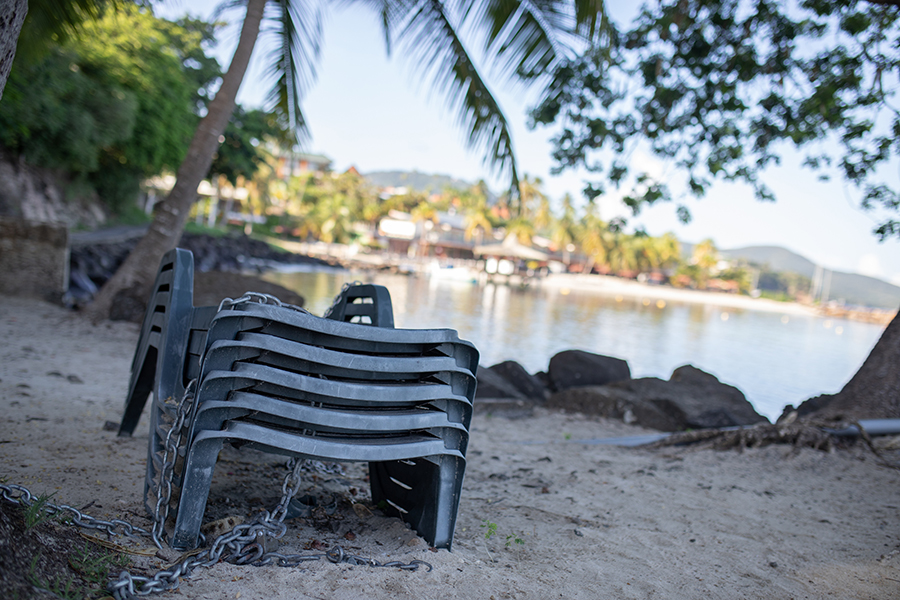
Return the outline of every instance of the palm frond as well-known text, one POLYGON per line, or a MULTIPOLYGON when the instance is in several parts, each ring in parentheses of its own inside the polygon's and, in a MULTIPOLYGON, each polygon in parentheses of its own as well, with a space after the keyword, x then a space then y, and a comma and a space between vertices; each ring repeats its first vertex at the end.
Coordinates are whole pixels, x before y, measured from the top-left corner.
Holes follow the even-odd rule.
POLYGON ((322 15, 313 2, 296 0, 281 0, 270 5, 273 9, 269 16, 275 24, 275 32, 279 37, 279 42, 273 50, 269 61, 270 67, 266 75, 274 82, 268 100, 270 107, 296 135, 299 142, 305 141, 309 135, 307 124, 301 108, 302 99, 315 80, 322 36, 322 15))
POLYGON ((228 11, 239 8, 246 8, 247 0, 225 0, 216 6, 210 15, 209 20, 212 22, 216 22, 228 11))
POLYGON ((447 106, 457 114, 459 124, 467 134, 467 147, 485 152, 484 162, 496 172, 510 175, 510 194, 518 194, 519 181, 509 124, 499 105, 474 64, 440 0, 421 0, 406 13, 404 25, 397 38, 409 51, 409 55, 418 61, 415 66, 430 81, 434 89, 445 94, 447 106))
POLYGON ((597 44, 609 39, 611 25, 606 15, 604 0, 462 0, 462 10, 466 22, 483 31, 486 54, 494 56, 502 73, 528 80, 547 74, 558 61, 571 57, 588 44, 597 44))
POLYGON ((387 54, 391 55, 393 44, 393 35, 394 29, 402 18, 402 15, 408 11, 411 3, 407 0, 341 0, 337 3, 339 7, 363 5, 374 11, 378 16, 382 28, 387 54))

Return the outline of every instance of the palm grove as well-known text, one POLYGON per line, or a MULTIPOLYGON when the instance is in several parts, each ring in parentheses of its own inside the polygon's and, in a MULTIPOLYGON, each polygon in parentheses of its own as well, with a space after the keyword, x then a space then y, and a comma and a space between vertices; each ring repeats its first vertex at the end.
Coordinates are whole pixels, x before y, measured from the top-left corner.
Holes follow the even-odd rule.
MULTIPOLYGON (((391 51, 410 54, 418 71, 443 95, 467 137, 468 145, 509 180, 510 228, 528 236, 528 227, 550 228, 559 242, 570 240, 599 261, 612 259, 622 224, 603 224, 592 200, 617 187, 635 214, 648 204, 704 193, 715 180, 735 180, 751 185, 761 201, 774 200, 764 181, 765 167, 777 163, 785 148, 796 147, 807 156, 805 165, 824 177, 841 177, 855 192, 862 206, 878 214, 877 236, 888 240, 900 236, 900 196, 889 172, 900 149, 900 118, 892 103, 898 72, 898 2, 891 0, 803 0, 788 8, 780 2, 724 0, 667 0, 646 4, 630 27, 618 29, 607 19, 603 2, 434 1, 354 3, 359 9, 371 11, 391 51), (554 156, 558 169, 585 167, 596 176, 586 184, 580 216, 566 199, 552 224, 542 222, 540 206, 528 208, 527 179, 519 176, 508 121, 471 57, 463 32, 478 30, 485 56, 510 79, 541 87, 544 95, 532 114, 533 123, 557 127, 554 156), (684 181, 661 181, 644 172, 633 172, 627 156, 640 143, 684 173, 684 181)), ((177 172, 176 185, 155 213, 151 228, 90 308, 95 316, 107 315, 115 302, 143 302, 160 255, 177 243, 195 200, 197 186, 208 173, 235 107, 235 98, 265 19, 280 40, 270 62, 275 76, 269 109, 271 133, 303 135, 306 128, 300 101, 314 78, 320 33, 320 13, 328 5, 285 1, 247 0, 235 56, 225 74, 200 73, 203 62, 188 46, 203 47, 204 33, 198 24, 181 24, 194 38, 173 32, 160 55, 174 58, 194 79, 185 87, 186 120, 172 131, 173 138, 132 144, 121 132, 149 127, 141 97, 150 92, 141 83, 100 76, 106 56, 93 56, 98 71, 77 71, 108 86, 110 96, 90 95, 78 77, 66 79, 71 93, 93 103, 105 120, 91 129, 98 154, 92 159, 78 147, 89 139, 66 140, 73 158, 82 160, 77 179, 99 190, 128 191, 124 180, 109 183, 100 164, 131 172, 132 179, 166 167, 177 172), (214 83, 220 84, 214 96, 202 93, 214 83)), ((29 53, 35 45, 77 43, 60 22, 82 27, 111 13, 137 15, 125 2, 32 2, 29 53)), ((880 367, 900 359, 900 323, 895 319, 845 393, 860 381, 872 383, 880 367)), ((0 36, 0 84, 5 80, 26 2, 2 0, 5 18, 0 36)), ((898 413, 900 377, 894 368, 892 377, 880 377, 872 392, 898 413)), ((57 47, 44 59, 66 64, 57 47)), ((0 106, 17 101, 7 88, 0 106)), ((680 217, 689 219, 687 209, 677 206, 680 217)), ((477 214, 480 199, 468 209, 477 214)), ((481 228, 494 224, 485 216, 481 228)))

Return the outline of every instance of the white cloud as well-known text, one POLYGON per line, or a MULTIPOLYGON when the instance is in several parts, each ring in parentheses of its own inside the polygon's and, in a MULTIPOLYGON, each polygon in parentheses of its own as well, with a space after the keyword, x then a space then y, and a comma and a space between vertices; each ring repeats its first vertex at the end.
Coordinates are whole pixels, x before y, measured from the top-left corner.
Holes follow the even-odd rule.
POLYGON ((867 276, 880 278, 884 277, 884 271, 880 263, 878 256, 869 252, 860 257, 857 267, 857 271, 862 274, 867 276))
POLYGON ((638 173, 645 172, 652 177, 656 179, 661 179, 665 173, 665 163, 655 156, 640 149, 638 149, 633 153, 630 166, 634 173, 638 173))

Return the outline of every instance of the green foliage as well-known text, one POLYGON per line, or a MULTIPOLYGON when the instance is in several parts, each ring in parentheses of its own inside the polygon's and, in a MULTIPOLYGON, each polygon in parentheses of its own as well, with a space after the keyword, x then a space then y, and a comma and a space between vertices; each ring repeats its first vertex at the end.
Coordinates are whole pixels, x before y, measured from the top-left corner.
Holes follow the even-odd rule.
POLYGON ((737 283, 739 293, 747 294, 751 291, 752 279, 750 272, 746 268, 740 267, 731 267, 718 273, 717 278, 726 281, 732 281, 737 283))
POLYGON ((763 296, 778 299, 786 299, 795 300, 799 294, 808 294, 811 286, 811 279, 803 275, 792 272, 776 272, 763 268, 760 273, 757 285, 761 291, 763 296))
MULTIPOLYGON (((733 180, 751 185, 760 201, 775 199, 760 177, 765 168, 779 162, 781 152, 790 144, 806 154, 806 165, 827 178, 834 169, 860 191, 862 207, 885 210, 875 233, 882 239, 900 233, 898 185, 885 185, 878 170, 900 154, 900 112, 891 105, 900 72, 900 6, 879 2, 802 0, 798 7, 771 0, 665 0, 647 4, 628 29, 613 36, 610 46, 596 46, 575 59, 563 63, 555 70, 549 90, 531 113, 535 124, 562 123, 553 150, 558 170, 582 166, 599 174, 601 179, 587 187, 591 197, 603 192, 605 182, 617 187, 632 185, 625 199, 635 214, 645 205, 673 198, 668 186, 643 172, 632 173, 627 154, 639 143, 648 144, 654 153, 684 170, 691 195, 702 196, 714 180, 733 180), (824 142, 837 142, 837 152, 824 142)), ((683 221, 691 218, 683 205, 677 210, 683 221)))
POLYGON ((487 529, 484 534, 485 539, 489 539, 494 536, 497 532, 498 527, 496 523, 486 520, 483 520, 480 527, 487 529))
POLYGON ((224 133, 224 141, 219 147, 209 173, 222 175, 235 186, 240 178, 251 179, 266 159, 268 154, 265 148, 267 143, 278 143, 290 145, 290 132, 284 128, 274 115, 260 110, 245 111, 241 106, 237 106, 224 133))
POLYGON ((85 23, 98 18, 107 10, 115 10, 125 4, 119 0, 33 0, 28 3, 28 11, 24 25, 17 42, 16 59, 34 61, 44 57, 49 49, 48 40, 61 43, 78 34, 85 23))
POLYGON ((386 208, 378 202, 377 192, 358 174, 351 171, 339 175, 329 173, 293 179, 289 187, 289 194, 295 195, 295 199, 288 202, 288 210, 292 218, 297 219, 296 235, 302 238, 310 237, 328 243, 345 243, 354 238, 353 223, 360 221, 376 222, 388 211, 372 210, 379 207, 386 208))
POLYGON ((81 575, 87 583, 96 585, 105 584, 112 569, 121 569, 129 565, 131 561, 127 555, 110 552, 106 550, 92 547, 89 543, 85 542, 84 547, 76 550, 68 557, 68 562, 71 568, 81 575))
POLYGON ((24 509, 24 519, 26 530, 30 530, 40 524, 52 520, 55 513, 47 510, 47 505, 54 494, 42 494, 24 509))
POLYGON ((34 165, 58 169, 97 190, 103 200, 116 209, 135 197, 141 179, 167 168, 175 168, 180 163, 197 120, 194 110, 202 103, 200 93, 219 72, 214 60, 203 57, 203 46, 210 38, 212 26, 198 21, 184 21, 184 27, 154 17, 149 10, 130 5, 118 11, 109 11, 96 21, 87 20, 80 26, 78 35, 70 36, 60 43, 50 43, 41 60, 16 60, 0 107, 0 145, 34 165))
MULTIPOLYGON (((485 529, 484 536, 487 541, 498 534, 498 524, 484 518, 480 527, 485 529)), ((515 546, 523 546, 525 542, 521 534, 513 532, 505 536, 505 545, 507 548, 511 548, 515 546)))
POLYGON ((11 74, 0 108, 0 143, 13 152, 24 156, 28 162, 41 166, 62 169, 75 173, 89 173, 99 170, 101 149, 129 139, 133 131, 138 102, 134 94, 117 85, 101 86, 79 66, 77 54, 61 49, 36 65, 27 67, 16 65, 11 74))
POLYGON ((39 590, 45 591, 54 596, 66 600, 83 600, 85 597, 84 591, 77 583, 74 578, 61 575, 50 579, 46 579, 40 576, 37 571, 38 562, 41 554, 37 554, 33 557, 28 578, 32 585, 39 590))

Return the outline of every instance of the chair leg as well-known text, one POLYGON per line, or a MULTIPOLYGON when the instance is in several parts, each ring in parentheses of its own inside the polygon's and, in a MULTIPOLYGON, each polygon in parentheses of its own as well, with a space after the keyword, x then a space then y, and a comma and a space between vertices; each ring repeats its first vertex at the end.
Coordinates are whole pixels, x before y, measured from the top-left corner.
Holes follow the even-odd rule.
POLYGON ((210 439, 197 439, 191 444, 184 467, 184 473, 174 532, 170 545, 173 549, 186 550, 196 548, 204 512, 207 502, 214 470, 218 455, 223 446, 223 438, 214 438, 210 439))
POLYGON ((372 496, 375 505, 385 501, 406 522, 433 547, 451 549, 465 465, 464 459, 451 456, 440 456, 401 461, 369 462, 369 471, 372 496))
MULTIPOLYGON (((144 350, 144 357, 136 377, 132 377, 132 382, 126 400, 125 409, 118 433, 118 437, 130 437, 137 425, 148 397, 153 389, 157 364, 157 349, 148 344, 144 350)), ((139 343, 139 352, 141 347, 139 343)))

